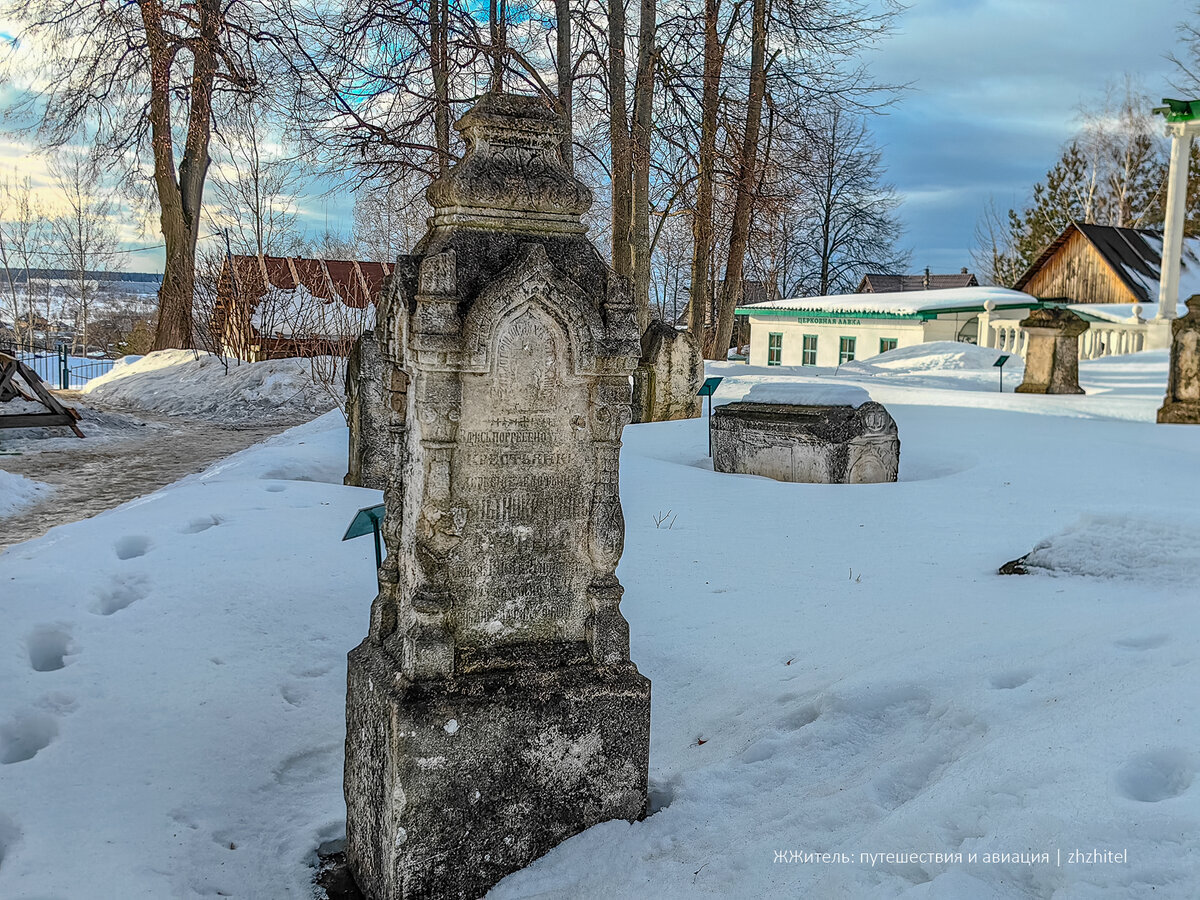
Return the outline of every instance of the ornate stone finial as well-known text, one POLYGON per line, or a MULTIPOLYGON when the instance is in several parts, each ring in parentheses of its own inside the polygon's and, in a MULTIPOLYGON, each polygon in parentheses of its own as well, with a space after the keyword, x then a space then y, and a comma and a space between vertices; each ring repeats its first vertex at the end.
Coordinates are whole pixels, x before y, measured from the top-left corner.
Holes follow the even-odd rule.
POLYGON ((579 217, 592 206, 591 190, 565 168, 558 151, 564 133, 558 116, 541 97, 488 93, 454 125, 466 141, 466 152, 462 160, 428 188, 427 197, 434 210, 431 226, 461 226, 526 232, 582 234, 587 230, 579 217))
POLYGON ((1131 312, 1131 321, 1135 323, 1140 323, 1144 321, 1142 318, 1143 306, 1140 304, 1135 303, 1132 307, 1131 312))
POLYGON ((990 314, 995 310, 996 306, 995 300, 990 299, 985 300, 983 305, 984 311, 990 314))

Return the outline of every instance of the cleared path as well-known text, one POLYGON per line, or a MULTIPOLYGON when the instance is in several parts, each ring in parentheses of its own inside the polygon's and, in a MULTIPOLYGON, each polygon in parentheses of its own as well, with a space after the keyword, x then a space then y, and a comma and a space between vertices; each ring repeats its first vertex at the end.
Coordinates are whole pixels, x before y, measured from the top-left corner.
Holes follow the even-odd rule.
MULTIPOLYGON (((128 437, 110 438, 89 443, 87 438, 53 442, 54 446, 42 449, 39 442, 23 442, 21 455, 0 455, 1 469, 58 487, 44 502, 0 520, 0 550, 41 535, 58 525, 87 518, 163 487, 214 462, 280 432, 300 422, 254 426, 234 425, 137 414, 137 418, 162 426, 131 430, 128 437)), ((87 431, 86 421, 80 424, 87 431)))

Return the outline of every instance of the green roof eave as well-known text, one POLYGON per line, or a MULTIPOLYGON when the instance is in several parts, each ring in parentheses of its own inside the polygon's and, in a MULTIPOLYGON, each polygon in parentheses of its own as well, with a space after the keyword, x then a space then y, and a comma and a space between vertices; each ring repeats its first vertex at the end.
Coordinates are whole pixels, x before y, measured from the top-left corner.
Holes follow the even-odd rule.
MULTIPOLYGON (((924 311, 919 314, 922 319, 927 321, 944 314, 973 313, 977 314, 985 311, 982 305, 973 305, 924 311)), ((1040 308, 1044 305, 1042 301, 1034 299, 1035 300, 1010 303, 996 304, 992 311, 999 311, 1019 309, 1031 309, 1040 308)))
POLYGON ((753 307, 740 307, 735 310, 735 315, 764 316, 783 316, 817 318, 852 318, 885 319, 920 320, 922 314, 912 313, 902 314, 871 311, 860 312, 773 308, 757 309, 753 307))
MULTIPOLYGON (((976 305, 942 308, 911 313, 894 313, 875 311, 818 310, 799 308, 788 309, 775 307, 764 308, 748 307, 740 307, 735 310, 735 315, 764 316, 801 316, 809 318, 848 318, 929 321, 945 314, 971 313, 978 314, 984 311, 983 305, 976 305)), ((1041 300, 1032 299, 1028 301, 998 304, 994 307, 994 311, 1041 308, 1044 304, 1041 300)))

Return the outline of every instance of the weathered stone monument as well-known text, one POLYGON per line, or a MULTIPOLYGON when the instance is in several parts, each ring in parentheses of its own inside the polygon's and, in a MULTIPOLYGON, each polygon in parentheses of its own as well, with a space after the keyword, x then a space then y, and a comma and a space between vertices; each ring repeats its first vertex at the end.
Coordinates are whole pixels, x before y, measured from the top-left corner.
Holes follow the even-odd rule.
POLYGON ((722 405, 714 411, 711 424, 714 470, 721 472, 759 475, 781 481, 832 484, 896 482, 898 475, 900 444, 896 422, 882 405, 871 400, 865 389, 844 385, 784 385, 756 384, 744 401, 722 405))
POLYGON ((1023 382, 1014 391, 1022 393, 1059 394, 1084 394, 1078 380, 1079 336, 1089 328, 1089 324, 1072 311, 1061 308, 1045 308, 1035 310, 1019 324, 1028 336, 1023 382))
POLYGON ((375 333, 369 330, 358 339, 347 358, 346 379, 347 416, 349 428, 349 462, 344 484, 380 490, 384 488, 388 470, 394 455, 390 443, 390 433, 387 410, 384 400, 382 362, 375 333))
POLYGON ((1172 321, 1172 338, 1167 392, 1163 405, 1157 413, 1158 423, 1189 424, 1200 424, 1200 294, 1193 294, 1187 301, 1187 315, 1172 321))
POLYGON ((646 411, 645 421, 652 422, 696 418, 701 415, 702 403, 697 394, 705 378, 704 358, 698 340, 688 332, 681 332, 665 322, 652 322, 643 335, 641 364, 644 368, 643 377, 637 380, 635 389, 645 391, 649 396, 635 398, 634 409, 646 411))
POLYGON ((605 819, 638 819, 646 810, 650 685, 629 659, 629 630, 619 608, 623 589, 614 575, 625 537, 617 480, 621 434, 630 417, 630 374, 639 362, 639 338, 628 282, 613 275, 588 240, 580 218, 592 196, 560 163, 558 116, 538 98, 487 95, 456 124, 467 145, 465 157, 427 191, 435 215, 414 256, 401 259, 379 316, 385 399, 398 451, 387 472, 384 562, 367 638, 349 657, 346 758, 347 861, 364 893, 373 900, 400 898, 473 898, 566 838, 605 819))

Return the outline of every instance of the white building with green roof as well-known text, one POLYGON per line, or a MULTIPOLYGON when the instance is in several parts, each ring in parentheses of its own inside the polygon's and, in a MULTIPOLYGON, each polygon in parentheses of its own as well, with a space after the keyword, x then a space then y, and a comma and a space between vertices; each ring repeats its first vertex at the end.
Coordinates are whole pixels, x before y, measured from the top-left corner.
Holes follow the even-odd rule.
POLYGON ((851 360, 868 358, 887 351, 933 341, 958 341, 988 345, 994 324, 1010 319, 1014 324, 1044 304, 1036 296, 998 287, 966 287, 950 289, 857 294, 779 300, 738 307, 737 314, 747 316, 750 327, 750 365, 813 366, 833 367, 851 360))

